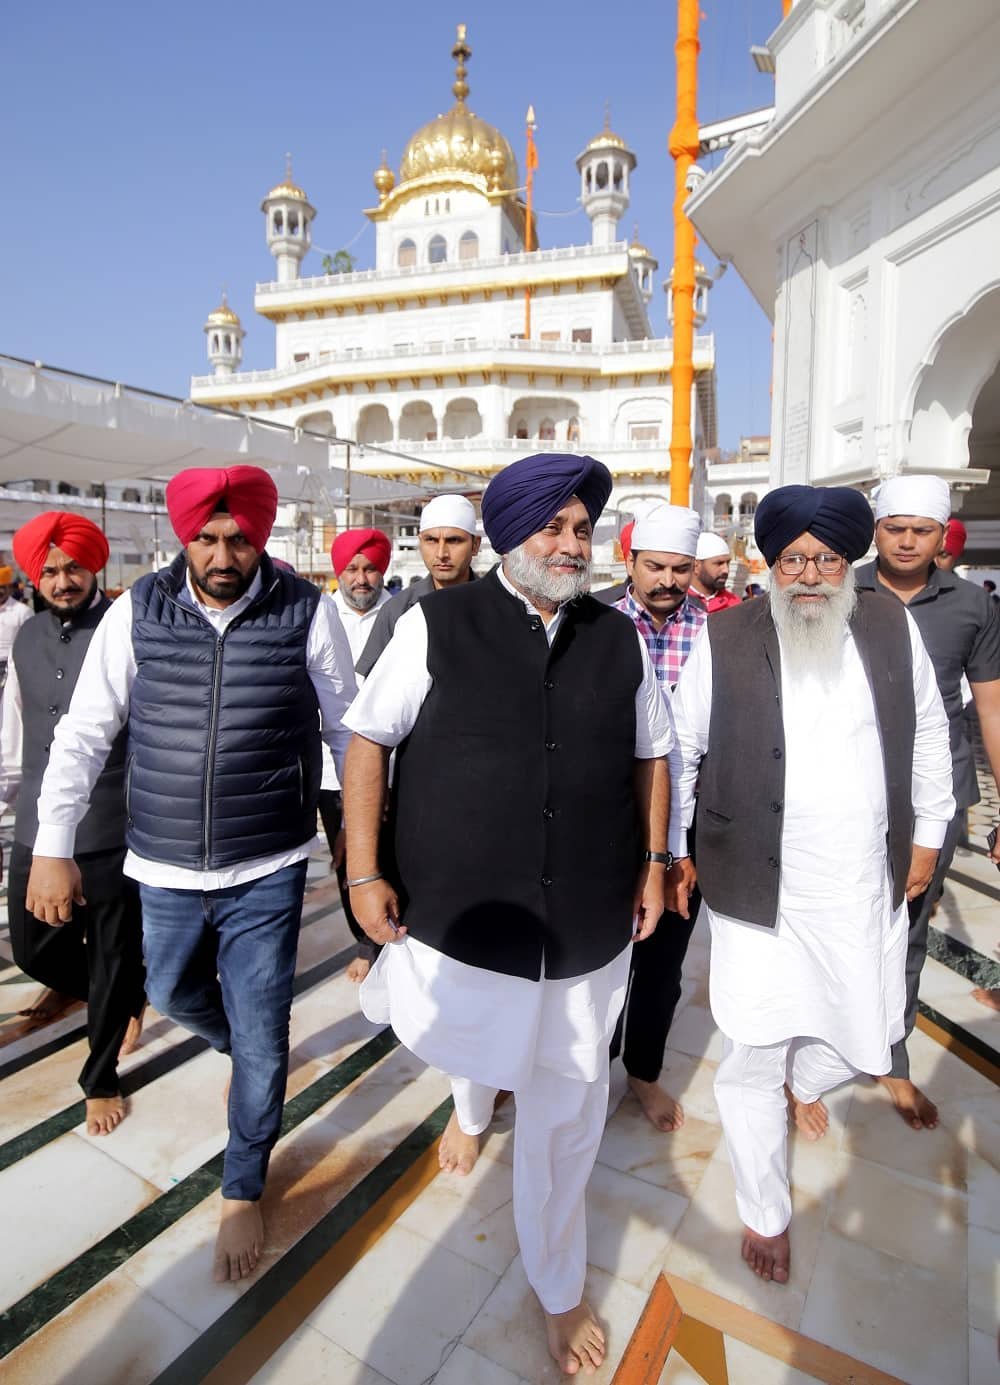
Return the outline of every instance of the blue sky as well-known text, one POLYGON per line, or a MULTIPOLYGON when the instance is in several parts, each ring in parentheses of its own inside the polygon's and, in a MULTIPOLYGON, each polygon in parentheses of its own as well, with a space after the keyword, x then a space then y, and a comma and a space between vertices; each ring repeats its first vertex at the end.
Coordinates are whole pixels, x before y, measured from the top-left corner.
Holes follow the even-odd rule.
MULTIPOLYGON (((414 129, 450 105, 455 22, 468 24, 470 108, 506 133, 523 168, 523 126, 528 103, 537 110, 540 165, 534 190, 543 246, 589 242, 590 225, 579 206, 575 155, 602 126, 608 101, 612 126, 638 154, 631 205, 620 231, 630 237, 634 223, 660 262, 657 284, 666 276, 672 253, 672 167, 666 141, 673 117, 675 12, 673 4, 509 0, 504 6, 454 1, 308 6, 258 0, 129 4, 100 0, 88 5, 56 1, 8 9, 0 71, 0 107, 7 150, 5 212, 0 221, 3 324, 0 351, 183 396, 191 374, 207 371, 202 325, 224 285, 247 330, 244 368, 273 366, 273 328, 252 313, 253 283, 274 277, 259 202, 284 171, 284 150, 293 151, 295 176, 318 210, 306 272, 321 273, 321 252, 349 246, 363 269, 374 261, 374 231, 362 212, 376 201, 371 178, 384 146, 394 167, 414 129)), ((721 444, 733 448, 741 434, 769 432, 770 324, 732 270, 713 290, 709 323, 717 338, 721 444)), ((707 121, 771 103, 772 80, 756 73, 747 48, 766 39, 780 21, 780 0, 703 0, 699 119, 707 121)), ((665 297, 659 289, 651 310, 656 334, 666 334, 665 297)))

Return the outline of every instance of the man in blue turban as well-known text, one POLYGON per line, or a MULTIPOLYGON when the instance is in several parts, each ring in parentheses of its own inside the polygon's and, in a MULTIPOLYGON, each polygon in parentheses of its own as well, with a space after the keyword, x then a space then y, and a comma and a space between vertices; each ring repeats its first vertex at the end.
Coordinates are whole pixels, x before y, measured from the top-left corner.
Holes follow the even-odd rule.
POLYGON ((853 567, 871 543, 874 525, 868 500, 852 489, 787 486, 769 493, 756 510, 756 536, 770 569, 770 594, 713 615, 698 639, 679 680, 673 704, 683 763, 680 791, 684 827, 697 815, 697 870, 712 934, 709 1000, 725 1042, 714 1085, 744 1227, 742 1258, 763 1279, 787 1283, 791 1272, 787 1128, 789 1106, 801 1138, 820 1139, 828 1126, 823 1094, 860 1073, 888 1073, 891 1045, 903 1032, 908 899, 920 895, 930 880, 953 808, 948 726, 930 660, 904 605, 856 588, 853 567))
POLYGON ((610 473, 594 459, 546 454, 513 463, 490 483, 483 502, 483 523, 502 564, 482 580, 426 596, 403 615, 344 723, 353 731, 344 783, 348 877, 354 914, 382 951, 360 992, 367 1017, 391 1024, 403 1044, 451 1077, 455 1111, 439 1145, 442 1169, 463 1175, 470 1172, 500 1088, 515 1092, 514 1215, 525 1271, 546 1315, 550 1351, 566 1373, 593 1373, 605 1357, 604 1333, 583 1297, 587 1258, 585 1194, 607 1113, 609 1044, 626 991, 632 939, 648 937, 664 909, 669 779, 665 757, 674 737, 643 640, 628 618, 588 596, 593 525, 610 493, 610 473), (391 808, 395 863, 378 857, 389 754, 396 748, 396 775, 391 808))

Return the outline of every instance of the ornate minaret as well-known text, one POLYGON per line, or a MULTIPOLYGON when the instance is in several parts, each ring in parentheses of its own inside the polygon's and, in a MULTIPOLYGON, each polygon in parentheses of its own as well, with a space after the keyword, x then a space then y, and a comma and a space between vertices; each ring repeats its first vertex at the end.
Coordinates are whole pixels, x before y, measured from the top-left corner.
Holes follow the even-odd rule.
POLYGON ((284 181, 272 189, 262 203, 261 208, 266 217, 266 229, 268 248, 277 261, 277 281, 283 283, 294 281, 300 274, 301 262, 311 245, 310 224, 316 213, 303 190, 292 181, 291 155, 286 155, 286 173, 284 181))
POLYGON ((245 333, 238 316, 228 305, 226 294, 223 292, 221 305, 210 313, 204 326, 208 357, 217 379, 231 376, 241 363, 243 352, 242 344, 245 333))
POLYGON ((609 129, 609 115, 606 111, 604 129, 586 147, 575 161, 581 176, 581 201, 592 222, 592 242, 596 245, 611 245, 617 240, 617 224, 629 206, 629 178, 636 165, 636 156, 619 136, 609 129))
POLYGON ((654 293, 653 276, 659 266, 651 251, 638 241, 638 227, 636 226, 628 249, 631 265, 636 277, 644 304, 648 307, 654 293))

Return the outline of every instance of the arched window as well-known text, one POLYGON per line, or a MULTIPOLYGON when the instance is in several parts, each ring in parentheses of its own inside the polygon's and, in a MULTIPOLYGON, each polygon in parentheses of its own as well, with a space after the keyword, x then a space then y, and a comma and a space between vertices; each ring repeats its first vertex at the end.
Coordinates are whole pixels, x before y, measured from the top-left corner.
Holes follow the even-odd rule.
POLYGON ((232 339, 230 335, 226 333, 224 340, 225 350, 227 354, 232 354, 232 339))
POLYGON ((290 212, 288 218, 288 230, 290 235, 299 235, 299 218, 297 212, 290 212))
POLYGON ((417 249, 414 241, 408 238, 399 243, 397 255, 397 262, 399 267, 410 267, 416 264, 417 249))
POLYGON ((212 341, 212 349, 213 353, 218 353, 220 349, 220 340, 218 334, 213 334, 212 341))
POLYGON ((754 516, 757 505, 757 496, 753 493, 744 493, 741 497, 739 507, 740 520, 749 520, 754 516))
POLYGON ((575 416, 568 419, 567 430, 567 441, 573 443, 578 443, 580 440, 580 426, 579 419, 575 416))
POLYGON ((442 263, 447 260, 447 244, 444 237, 436 234, 429 242, 428 251, 428 260, 430 264, 442 263))
POLYGON ((555 422, 550 418, 546 418, 541 421, 539 427, 538 436, 540 440, 555 440, 555 422))
POLYGON ((514 437, 520 439, 528 439, 528 430, 526 421, 520 418, 515 425, 514 437))
POLYGON ((614 166, 614 187, 615 191, 621 191, 623 184, 624 175, 622 165, 616 162, 614 166))
POLYGON ((470 230, 463 233, 459 242, 459 260, 471 260, 477 258, 479 253, 479 243, 478 234, 470 230))
POLYGON ((730 522, 732 518, 732 499, 730 495, 726 493, 722 493, 716 497, 714 508, 714 517, 716 526, 730 522))
POLYGON ((597 165, 595 182, 598 189, 606 189, 609 183, 609 168, 607 162, 603 161, 597 165))
POLYGON ((592 191, 593 185, 593 172, 591 167, 587 166, 585 173, 585 187, 588 194, 592 191))
POLYGON ((273 214, 273 234, 280 235, 283 233, 283 214, 281 210, 275 210, 273 214))

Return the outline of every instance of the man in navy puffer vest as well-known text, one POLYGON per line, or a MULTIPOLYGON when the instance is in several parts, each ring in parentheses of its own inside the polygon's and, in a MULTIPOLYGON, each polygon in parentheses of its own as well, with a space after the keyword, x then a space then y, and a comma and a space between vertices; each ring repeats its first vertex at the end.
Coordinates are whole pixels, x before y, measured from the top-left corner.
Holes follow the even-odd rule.
POLYGON ((288 1025, 307 862, 316 832, 316 806, 321 778, 320 725, 340 771, 346 735, 340 720, 355 692, 350 649, 334 606, 309 583, 274 566, 264 549, 276 515, 277 491, 266 471, 238 465, 228 469, 189 469, 167 485, 167 510, 184 550, 167 569, 143 577, 113 605, 92 640, 69 710, 57 729, 40 795, 28 907, 46 923, 68 918, 81 895, 79 873, 72 859, 74 834, 116 734, 127 723, 125 872, 140 883, 148 997, 155 1007, 232 1057, 221 1222, 215 1256, 216 1280, 237 1280, 253 1272, 263 1247, 263 1224, 259 1208, 271 1150, 279 1133, 288 1062, 288 1025))

